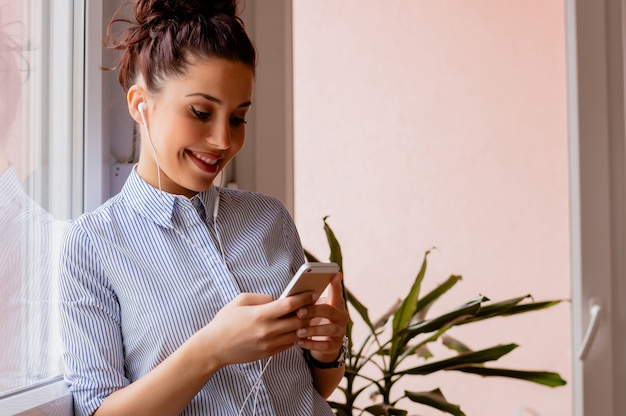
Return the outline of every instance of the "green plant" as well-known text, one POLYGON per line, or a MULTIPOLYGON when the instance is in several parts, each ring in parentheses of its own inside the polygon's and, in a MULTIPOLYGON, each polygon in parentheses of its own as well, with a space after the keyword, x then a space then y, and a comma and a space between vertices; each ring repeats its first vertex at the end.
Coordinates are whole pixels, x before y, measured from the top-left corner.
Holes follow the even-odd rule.
MULTIPOLYGON (((346 362, 344 381, 339 387, 345 398, 344 402, 329 402, 338 416, 351 416, 355 414, 390 415, 405 416, 408 412, 398 406, 407 400, 425 405, 456 416, 465 416, 459 405, 448 402, 440 389, 417 392, 411 391, 395 392, 394 387, 399 380, 408 376, 422 376, 441 371, 453 370, 485 376, 499 376, 525 380, 552 387, 561 386, 567 384, 558 373, 543 371, 525 371, 502 368, 486 367, 484 363, 497 360, 519 346, 515 344, 499 345, 474 352, 446 332, 453 327, 477 322, 496 317, 509 316, 548 308, 558 304, 559 300, 536 302, 528 295, 493 303, 481 295, 437 317, 426 319, 426 313, 430 306, 453 287, 462 277, 454 275, 420 298, 420 289, 426 273, 428 251, 425 255, 420 269, 407 295, 390 308, 389 312, 375 323, 370 319, 367 307, 344 285, 344 296, 350 316, 346 334, 350 340, 346 362), (428 362, 433 356, 427 345, 439 341, 457 354, 445 359, 428 362), (352 318, 355 311, 366 326, 369 332, 358 346, 352 336, 354 322, 352 318), (357 399, 365 393, 370 394, 373 389, 374 403, 364 408, 357 407, 357 399)), ((330 261, 336 262, 343 271, 342 248, 324 217, 324 228, 330 250, 330 261)), ((305 250, 308 261, 320 261, 313 255, 305 250)))

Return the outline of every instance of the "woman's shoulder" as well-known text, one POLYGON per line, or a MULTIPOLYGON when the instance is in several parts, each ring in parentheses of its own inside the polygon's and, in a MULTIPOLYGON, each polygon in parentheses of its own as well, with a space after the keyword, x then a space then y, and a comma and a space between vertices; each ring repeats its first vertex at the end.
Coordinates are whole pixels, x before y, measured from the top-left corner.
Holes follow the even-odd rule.
POLYGON ((283 202, 276 197, 258 192, 243 190, 220 188, 220 212, 241 224, 245 223, 249 226, 256 226, 262 223, 275 223, 289 224, 294 223, 291 215, 283 202))
POLYGON ((71 222, 74 227, 85 228, 90 228, 89 227, 97 224, 101 226, 113 223, 114 218, 119 216, 120 212, 125 211, 123 205, 124 198, 121 194, 117 194, 96 208, 91 211, 86 212, 82 214, 77 218, 71 222))
POLYGON ((220 197, 232 203, 248 206, 251 205, 255 205, 271 207, 282 211, 285 209, 285 205, 276 197, 258 192, 245 190, 226 188, 219 188, 220 197))

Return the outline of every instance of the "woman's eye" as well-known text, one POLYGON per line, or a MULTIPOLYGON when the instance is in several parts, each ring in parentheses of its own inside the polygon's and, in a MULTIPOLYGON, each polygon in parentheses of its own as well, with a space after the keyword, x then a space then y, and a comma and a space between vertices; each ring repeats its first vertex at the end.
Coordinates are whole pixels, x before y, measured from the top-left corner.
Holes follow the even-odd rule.
POLYGON ((197 110, 195 107, 191 106, 191 110, 195 116, 196 117, 201 120, 205 120, 209 118, 211 114, 207 112, 202 112, 197 110))
POLYGON ((247 122, 244 118, 240 117, 231 117, 230 122, 231 126, 236 127, 242 126, 243 125, 247 123, 247 122))

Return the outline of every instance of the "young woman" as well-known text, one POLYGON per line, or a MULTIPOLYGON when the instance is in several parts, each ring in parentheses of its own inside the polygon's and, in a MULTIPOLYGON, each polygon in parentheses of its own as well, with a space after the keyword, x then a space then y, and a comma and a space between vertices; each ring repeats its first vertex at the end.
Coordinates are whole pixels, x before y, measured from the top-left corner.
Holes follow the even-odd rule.
POLYGON ((305 258, 294 223, 282 205, 273 198, 256 193, 213 187, 214 178, 244 145, 246 114, 251 106, 256 54, 231 1, 138 0, 133 4, 134 20, 114 19, 111 23, 127 22, 127 28, 112 40, 112 47, 122 52, 118 64, 119 80, 127 94, 128 110, 141 129, 140 159, 121 192, 98 209, 79 218, 71 226, 64 243, 61 273, 62 319, 67 381, 73 394, 76 414, 151 415, 333 415, 325 400, 344 376, 340 358, 347 320, 339 274, 332 280, 327 300, 320 302, 310 292, 275 301, 305 258))

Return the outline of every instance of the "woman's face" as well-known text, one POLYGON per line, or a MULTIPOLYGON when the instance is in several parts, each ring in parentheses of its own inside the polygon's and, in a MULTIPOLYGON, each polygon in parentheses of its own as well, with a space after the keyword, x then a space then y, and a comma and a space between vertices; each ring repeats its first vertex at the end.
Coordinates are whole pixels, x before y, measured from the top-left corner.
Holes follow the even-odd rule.
MULTIPOLYGON (((251 104, 254 78, 252 70, 242 63, 218 58, 210 58, 192 62, 184 75, 164 81, 162 88, 157 94, 144 95, 146 120, 161 170, 161 187, 163 191, 190 197, 210 187, 216 176, 243 146, 245 135, 245 119, 251 104)), ((158 172, 149 137, 143 127, 138 174, 154 187, 158 187, 158 172)), ((132 88, 129 92, 129 101, 132 117, 143 125, 136 109, 138 102, 132 88)))

